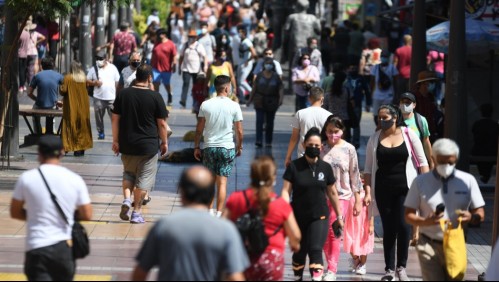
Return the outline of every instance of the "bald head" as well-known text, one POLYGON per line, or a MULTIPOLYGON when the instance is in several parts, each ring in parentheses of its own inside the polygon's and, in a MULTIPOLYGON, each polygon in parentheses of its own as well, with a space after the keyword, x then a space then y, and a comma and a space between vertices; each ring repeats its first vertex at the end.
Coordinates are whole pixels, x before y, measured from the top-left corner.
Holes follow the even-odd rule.
POLYGON ((208 206, 210 205, 215 193, 215 179, 213 175, 209 170, 202 166, 195 166, 185 170, 182 174, 179 184, 179 190, 181 191, 182 199, 184 205, 200 204, 208 206))

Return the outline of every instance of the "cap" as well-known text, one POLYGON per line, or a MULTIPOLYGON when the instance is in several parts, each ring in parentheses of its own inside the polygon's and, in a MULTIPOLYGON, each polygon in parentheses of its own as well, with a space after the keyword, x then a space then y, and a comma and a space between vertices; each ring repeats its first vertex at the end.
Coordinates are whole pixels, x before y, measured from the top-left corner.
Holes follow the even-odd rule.
POLYGON ((415 95, 409 92, 406 92, 402 94, 401 93, 400 100, 404 99, 408 99, 414 103, 416 103, 416 99, 415 95))
POLYGON ((105 50, 101 50, 95 54, 95 59, 98 60, 105 60, 106 56, 106 54, 105 50))
POLYGON ((427 81, 435 80, 439 80, 439 79, 436 73, 432 71, 424 70, 426 71, 421 71, 418 75, 418 79, 416 83, 417 84, 427 81))
POLYGON ((59 136, 53 135, 45 135, 40 138, 38 145, 38 151, 41 155, 46 156, 53 157, 57 157, 61 155, 63 150, 63 145, 61 140, 59 136))

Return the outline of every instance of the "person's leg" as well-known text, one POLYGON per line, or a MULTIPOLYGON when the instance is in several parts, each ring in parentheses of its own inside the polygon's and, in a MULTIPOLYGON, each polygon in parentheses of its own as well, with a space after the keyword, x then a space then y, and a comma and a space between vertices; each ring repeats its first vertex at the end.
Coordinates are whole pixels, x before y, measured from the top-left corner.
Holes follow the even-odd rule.
POLYGON ((37 55, 33 55, 35 56, 28 56, 27 60, 28 60, 27 66, 28 70, 28 85, 30 84, 36 73, 36 67, 37 59, 37 55))
POLYGON ((322 277, 324 270, 324 266, 322 253, 323 251, 324 245, 327 239, 329 223, 329 220, 325 219, 319 219, 311 223, 308 232, 310 232, 309 237, 309 257, 310 263, 309 267, 311 276, 313 281, 322 281, 322 277))
POLYGON ((173 103, 173 99, 171 83, 171 77, 172 73, 170 72, 165 72, 161 73, 163 83, 165 88, 167 92, 168 98, 168 105, 170 105, 173 103))
POLYGON ((143 201, 148 191, 154 187, 156 179, 157 169, 158 155, 156 154, 152 156, 144 156, 140 157, 139 156, 140 160, 137 167, 137 175, 136 186, 134 192, 134 209, 131 216, 130 221, 132 223, 146 223, 142 216, 142 209, 143 201))
MULTIPOLYGON (((328 233, 327 238, 324 245, 324 251, 325 255, 328 265, 327 270, 336 274, 340 257, 341 247, 342 238, 336 238, 332 228, 332 224, 337 220, 337 216, 334 210, 329 202, 328 203, 330 214, 328 228, 328 233)), ((350 202, 349 200, 340 200, 340 205, 341 211, 344 216, 347 216, 347 213, 350 202)))
POLYGON ((432 242, 425 237, 426 236, 421 236, 416 247, 417 254, 418 254, 423 281, 447 281, 446 267, 442 244, 432 242))
MULTIPOLYGON (((33 132, 36 134, 42 134, 41 119, 39 116, 34 116, 32 117, 33 127, 33 132)), ((39 109, 39 108, 35 103, 32 108, 35 109, 39 109)))
POLYGON ((124 199, 122 203, 121 210, 119 215, 120 219, 126 221, 130 220, 129 212, 132 206, 131 197, 135 187, 137 170, 136 172, 137 163, 136 162, 137 158, 133 156, 122 154, 121 158, 123 165, 123 176, 122 185, 124 199))
POLYGON ((51 281, 52 279, 49 274, 49 268, 46 255, 44 251, 47 248, 42 248, 40 249, 32 250, 26 253, 25 255, 24 272, 27 277, 29 281, 51 281))
POLYGON ((49 56, 51 56, 54 61, 56 60, 57 52, 57 41, 55 40, 50 40, 49 43, 49 56))
POLYGON ((104 123, 103 119, 105 114, 105 109, 102 100, 96 98, 92 98, 94 99, 94 108, 96 124, 96 127, 99 134, 99 139, 104 133, 104 123))
POLYGON ((223 212, 225 205, 227 185, 227 178, 228 177, 216 175, 217 195, 217 212, 223 212))
POLYGON ((409 254, 409 243, 412 237, 412 229, 410 225, 406 223, 404 213, 405 215, 405 210, 404 203, 406 198, 406 194, 395 197, 393 204, 393 215, 392 219, 397 225, 397 268, 401 267, 406 268, 409 254))
POLYGON ((295 281, 302 281, 306 262, 306 258, 309 251, 310 233, 308 232, 309 224, 307 220, 296 218, 298 226, 302 235, 302 238, 299 252, 293 253, 292 260, 292 266, 295 278, 295 281))
POLYGON ((362 116, 362 105, 356 105, 354 108, 354 114, 356 115, 357 119, 359 122, 359 124, 356 124, 353 128, 353 137, 352 142, 354 146, 358 149, 360 146, 360 138, 361 132, 360 123, 362 116))
POLYGON ((243 95, 239 97, 241 101, 244 101, 246 93, 245 92, 251 93, 252 89, 252 88, 247 81, 247 78, 251 72, 251 71, 253 67, 253 63, 251 62, 246 65, 247 66, 243 65, 241 67, 241 76, 239 79, 240 81, 239 86, 241 90, 241 95, 243 95))
POLYGON ((257 109, 255 110, 256 114, 256 143, 255 143, 257 146, 261 146, 263 143, 263 132, 264 118, 265 112, 261 109, 257 109))
POLYGON ((265 139, 266 145, 272 145, 273 141, 274 124, 276 113, 275 111, 271 111, 266 113, 266 127, 265 131, 266 137, 265 139))
POLYGON ((490 179, 491 175, 491 171, 493 166, 492 164, 483 162, 480 162, 476 164, 479 172, 480 177, 481 175, 481 180, 482 182, 487 183, 490 179))
POLYGON ((50 257, 50 262, 49 273, 54 281, 73 281, 76 265, 73 257, 72 248, 68 246, 67 242, 63 241, 51 247, 50 248, 51 252, 50 257))
POLYGON ((391 194, 384 190, 379 188, 374 191, 375 193, 376 201, 379 211, 382 222, 383 230, 383 245, 385 265, 385 271, 392 270, 390 271, 395 271, 395 248, 396 240, 397 224, 394 223, 394 216, 396 216, 392 208, 394 199, 391 194))
POLYGON ((20 89, 22 86, 24 91, 24 87, 26 87, 26 83, 27 75, 26 77, 27 71, 27 58, 19 58, 19 85, 20 89))
POLYGON ((54 117, 46 117, 46 134, 54 134, 54 117))
POLYGON ((187 98, 187 95, 189 91, 189 89, 191 78, 191 74, 187 72, 182 72, 182 78, 183 82, 181 96, 180 104, 184 107, 185 107, 187 98))

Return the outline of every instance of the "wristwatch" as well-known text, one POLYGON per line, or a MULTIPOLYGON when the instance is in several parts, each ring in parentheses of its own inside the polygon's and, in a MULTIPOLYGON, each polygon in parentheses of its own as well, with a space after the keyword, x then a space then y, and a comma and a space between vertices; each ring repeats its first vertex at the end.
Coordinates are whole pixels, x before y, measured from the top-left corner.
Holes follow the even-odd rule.
POLYGON ((339 220, 344 220, 344 217, 341 215, 336 218, 339 220))

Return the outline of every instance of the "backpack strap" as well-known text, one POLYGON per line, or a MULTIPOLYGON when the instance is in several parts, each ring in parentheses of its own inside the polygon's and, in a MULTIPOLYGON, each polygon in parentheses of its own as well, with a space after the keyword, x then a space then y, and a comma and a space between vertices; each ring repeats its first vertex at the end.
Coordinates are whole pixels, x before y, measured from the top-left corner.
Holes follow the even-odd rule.
POLYGON ((424 133, 423 129, 424 129, 422 118, 422 117, 419 113, 415 112, 415 119, 417 128, 420 134, 420 138, 422 142, 424 138, 424 133))
POLYGON ((243 194, 246 204, 248 211, 250 208, 250 202, 248 197, 246 193, 246 190, 243 190, 243 194))

